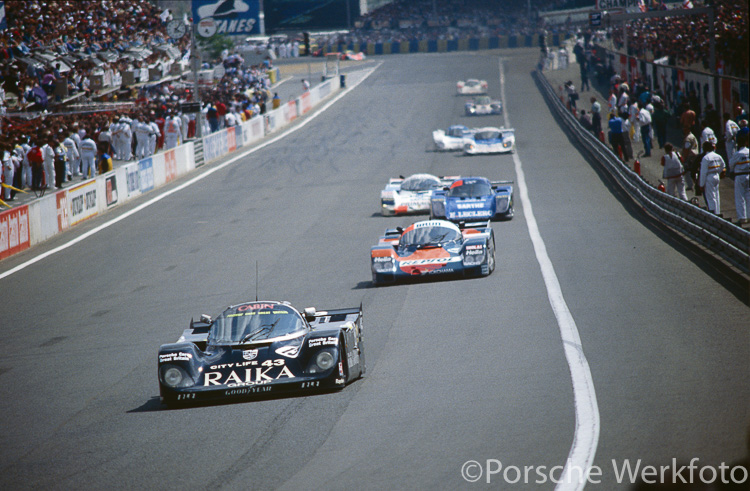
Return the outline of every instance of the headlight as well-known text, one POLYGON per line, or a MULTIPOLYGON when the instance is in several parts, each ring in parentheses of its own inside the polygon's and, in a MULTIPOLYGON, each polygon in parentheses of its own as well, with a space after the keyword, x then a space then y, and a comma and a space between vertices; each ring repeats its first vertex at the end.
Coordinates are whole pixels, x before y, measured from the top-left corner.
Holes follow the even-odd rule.
POLYGON ((511 142, 509 141, 504 141, 503 143, 503 147, 505 148, 509 148, 511 146, 511 142))
POLYGON ((160 367, 161 377, 164 384, 172 388, 181 388, 193 386, 194 382, 188 374, 180 367, 173 365, 163 365, 160 367))
POLYGON ((480 249, 473 249, 465 250, 463 260, 463 266, 472 266, 479 265, 483 263, 485 258, 485 254, 484 247, 480 249))
POLYGON ((507 196, 496 196, 496 210, 499 211, 504 211, 508 208, 509 200, 507 196))
POLYGON ((325 371, 333 367, 335 363, 334 357, 332 353, 328 351, 321 351, 316 355, 315 359, 315 363, 321 371, 325 371))
POLYGON ((474 148, 474 144, 466 144, 464 147, 465 150, 468 151, 473 150, 474 148))
POLYGON ((372 257, 372 268, 374 272, 378 273, 391 272, 395 270, 395 262, 393 257, 389 256, 385 257, 372 257))

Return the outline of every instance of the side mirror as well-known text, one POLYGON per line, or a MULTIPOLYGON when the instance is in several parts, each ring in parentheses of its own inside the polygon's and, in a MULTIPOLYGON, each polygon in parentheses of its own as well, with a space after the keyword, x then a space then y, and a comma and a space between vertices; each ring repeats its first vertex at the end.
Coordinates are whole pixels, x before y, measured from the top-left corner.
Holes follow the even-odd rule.
POLYGON ((207 324, 211 324, 212 322, 212 318, 211 316, 206 314, 202 314, 200 317, 200 322, 206 323, 207 324))

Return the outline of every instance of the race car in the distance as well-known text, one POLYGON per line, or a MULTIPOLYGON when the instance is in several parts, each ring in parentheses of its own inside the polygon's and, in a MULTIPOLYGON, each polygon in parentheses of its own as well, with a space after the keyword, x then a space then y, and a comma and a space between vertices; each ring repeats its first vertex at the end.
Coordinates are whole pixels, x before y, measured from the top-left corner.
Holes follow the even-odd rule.
POLYGON ((464 149, 464 154, 468 155, 502 153, 513 153, 515 150, 515 130, 495 127, 478 128, 473 134, 465 138, 464 149))
POLYGON ((483 177, 462 177, 451 184, 448 188, 434 193, 431 202, 431 218, 443 218, 454 222, 474 220, 512 219, 514 214, 513 203, 513 181, 491 181, 483 177))
POLYGON ((487 93, 488 87, 488 83, 484 80, 473 79, 469 79, 465 81, 457 81, 457 94, 483 94, 487 93))
POLYGON ((452 125, 446 130, 440 129, 433 131, 433 140, 435 149, 439 151, 462 150, 466 142, 466 138, 471 135, 477 130, 461 125, 452 125))
POLYGON ((430 200, 434 191, 441 189, 455 180, 458 176, 439 177, 429 174, 415 174, 407 178, 401 177, 390 179, 387 185, 381 192, 381 212, 383 216, 403 215, 413 213, 428 213, 430 209, 430 200))
POLYGON ((495 244, 494 235, 489 221, 456 224, 445 220, 428 220, 414 223, 405 229, 400 228, 386 230, 385 235, 380 238, 378 245, 371 248, 371 259, 372 281, 376 285, 439 275, 452 275, 460 277, 469 277, 484 276, 491 274, 495 267, 495 244))
POLYGON ((255 396, 272 395, 281 392, 305 392, 323 389, 341 388, 365 373, 362 331, 362 308, 356 308, 321 311, 309 307, 301 314, 287 302, 265 301, 253 301, 231 306, 214 319, 204 314, 198 322, 193 321, 176 343, 162 345, 158 354, 158 379, 162 401, 169 406, 208 400, 245 398, 255 396))
POLYGON ((467 116, 478 115, 489 115, 502 114, 503 108, 501 100, 493 100, 488 96, 480 96, 473 99, 473 100, 465 103, 465 113, 467 116))

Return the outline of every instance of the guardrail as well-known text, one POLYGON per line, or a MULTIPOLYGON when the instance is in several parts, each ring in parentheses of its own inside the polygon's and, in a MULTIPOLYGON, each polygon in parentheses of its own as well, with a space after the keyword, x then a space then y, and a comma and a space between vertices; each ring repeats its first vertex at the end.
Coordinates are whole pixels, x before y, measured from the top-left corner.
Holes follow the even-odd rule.
POLYGON ((720 257, 734 270, 746 276, 750 273, 750 232, 704 209, 660 191, 644 181, 641 177, 626 166, 613 151, 582 126, 564 105, 542 73, 535 69, 534 75, 545 99, 567 129, 585 151, 598 162, 615 180, 627 194, 647 212, 658 219, 665 225, 687 237, 692 241, 720 257))
POLYGON ((288 125, 306 113, 341 87, 340 78, 336 77, 321 83, 299 97, 259 117, 253 118, 239 125, 224 129, 166 151, 161 152, 139 161, 118 165, 114 170, 49 194, 25 204, 0 212, 0 260, 23 251, 110 209, 129 201, 147 192, 167 184, 175 179, 241 148, 251 144, 288 125))

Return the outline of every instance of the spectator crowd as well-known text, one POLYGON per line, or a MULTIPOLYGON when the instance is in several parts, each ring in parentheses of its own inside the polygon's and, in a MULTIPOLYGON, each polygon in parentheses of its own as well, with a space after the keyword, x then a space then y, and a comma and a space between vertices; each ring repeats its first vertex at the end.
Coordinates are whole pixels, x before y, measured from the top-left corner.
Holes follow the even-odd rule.
MULTIPOLYGON (((193 84, 180 81, 182 71, 173 77, 116 87, 108 95, 101 93, 92 81, 96 75, 110 71, 120 73, 149 67, 160 59, 167 59, 167 51, 157 48, 165 46, 175 48, 182 58, 189 58, 189 35, 175 41, 166 35, 166 25, 173 17, 146 0, 61 0, 31 1, 7 0, 5 4, 8 28, 0 32, 0 86, 6 106, 0 108, 5 113, 0 130, 0 154, 3 182, 21 190, 59 187, 76 177, 88 178, 111 169, 112 161, 147 157, 162 148, 170 148, 195 135, 199 123, 205 133, 236 124, 265 112, 266 102, 271 100, 267 70, 272 67, 270 59, 256 66, 245 66, 242 56, 224 51, 218 63, 223 65, 224 73, 221 79, 201 87, 202 106, 200 116, 182 113, 181 103, 195 100, 193 84), (148 49, 144 58, 126 56, 132 48, 148 49), (61 84, 65 86, 64 97, 58 91, 61 84)), ((14 198, 16 190, 4 185, 0 198, 6 202, 14 198)), ((210 69, 212 64, 206 63, 203 68, 210 69)))
MULTIPOLYGON (((626 29, 628 54, 641 58, 658 59, 667 57, 671 66, 689 66, 697 64, 705 69, 709 69, 710 52, 709 19, 707 15, 687 15, 685 16, 639 19, 628 22, 626 29)), ((746 78, 748 77, 748 59, 750 55, 750 43, 748 43, 748 2, 744 0, 713 0, 717 68, 720 73, 746 78)), ((612 34, 616 49, 623 49, 625 42, 620 28, 613 28, 612 34)), ((658 10, 666 10, 664 3, 656 3, 651 9, 658 10)), ((695 8, 702 6, 697 2, 691 2, 695 8)))

